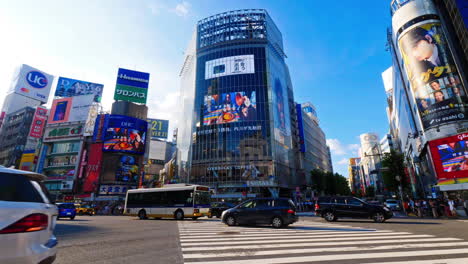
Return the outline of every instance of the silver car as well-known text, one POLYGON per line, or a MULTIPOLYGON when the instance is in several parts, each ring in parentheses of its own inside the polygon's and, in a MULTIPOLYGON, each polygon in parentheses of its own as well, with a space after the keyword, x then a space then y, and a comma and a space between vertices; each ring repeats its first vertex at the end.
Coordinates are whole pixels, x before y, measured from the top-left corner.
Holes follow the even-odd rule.
POLYGON ((401 207, 399 201, 398 201, 394 199, 387 199, 384 203, 384 205, 388 208, 393 211, 397 211, 401 210, 401 207))
POLYGON ((49 200, 47 191, 42 182, 46 177, 37 173, 12 169, 7 168, 0 166, 0 263, 5 264, 36 263, 45 264, 52 263, 55 259, 57 251, 57 240, 53 233, 56 224, 56 220, 58 212, 57 207, 49 200))

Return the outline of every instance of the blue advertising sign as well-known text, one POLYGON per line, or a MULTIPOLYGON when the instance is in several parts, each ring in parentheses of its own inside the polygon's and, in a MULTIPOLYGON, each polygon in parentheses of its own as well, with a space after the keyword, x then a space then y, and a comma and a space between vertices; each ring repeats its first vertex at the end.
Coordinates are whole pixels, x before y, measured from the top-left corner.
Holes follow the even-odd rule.
POLYGON ((464 21, 465 26, 468 30, 468 2, 465 0, 456 0, 456 3, 458 7, 459 11, 463 21, 464 21))
POLYGON ((169 121, 167 120, 152 119, 148 119, 148 124, 150 128, 150 138, 153 139, 167 139, 168 135, 169 121))
POLYGON ((102 97, 103 85, 79 80, 71 79, 72 78, 59 77, 55 94, 55 96, 62 97, 70 97, 94 94, 94 102, 100 102, 102 97))
POLYGON ((300 143, 300 152, 306 152, 305 140, 304 135, 304 130, 302 114, 302 108, 301 104, 296 104, 296 108, 298 124, 299 135, 300 143))
POLYGON ((119 68, 118 72, 117 83, 118 85, 122 85, 135 87, 142 88, 148 88, 150 74, 148 73, 119 68))
POLYGON ((120 115, 108 115, 104 122, 103 131, 103 152, 120 152, 140 154, 144 154, 145 148, 147 125, 147 121, 131 117, 120 115))
POLYGON ((48 150, 48 145, 43 144, 42 152, 40 154, 37 166, 37 171, 38 173, 42 173, 43 171, 44 165, 48 150))

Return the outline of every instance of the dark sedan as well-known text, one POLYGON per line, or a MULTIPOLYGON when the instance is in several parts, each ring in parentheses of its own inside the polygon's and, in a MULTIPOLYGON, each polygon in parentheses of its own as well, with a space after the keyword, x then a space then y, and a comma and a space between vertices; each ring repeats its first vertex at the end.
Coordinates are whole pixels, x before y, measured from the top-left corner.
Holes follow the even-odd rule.
POLYGON ((211 206, 210 211, 209 218, 215 217, 220 218, 222 214, 222 212, 226 210, 234 207, 235 205, 230 203, 224 202, 214 202, 216 203, 212 203, 211 206))
POLYGON ((296 214, 296 207, 290 199, 282 198, 256 198, 244 202, 233 208, 227 210, 222 213, 222 221, 229 226, 240 225, 262 225, 260 224, 271 225, 276 228, 285 227, 299 220, 296 214))

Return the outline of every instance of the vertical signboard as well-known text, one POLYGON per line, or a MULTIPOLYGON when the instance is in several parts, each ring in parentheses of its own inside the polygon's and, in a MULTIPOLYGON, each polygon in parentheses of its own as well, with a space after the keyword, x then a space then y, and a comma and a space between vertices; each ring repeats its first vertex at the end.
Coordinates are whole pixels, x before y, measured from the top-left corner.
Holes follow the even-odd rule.
POLYGON ((43 134, 43 132, 47 118, 47 109, 43 107, 37 107, 35 112, 29 134, 29 137, 36 138, 41 138, 43 134))
POLYGON ((425 129, 439 126, 446 123, 459 121, 468 120, 468 98, 457 67, 454 62, 453 55, 450 50, 444 33, 440 23, 430 22, 413 28, 403 34, 399 40, 399 47, 403 57, 406 72, 411 84, 411 91, 417 103, 422 124, 425 129))
POLYGON ((301 152, 305 153, 306 151, 305 141, 304 134, 304 129, 302 113, 302 105, 300 104, 296 104, 296 108, 298 124, 299 136, 300 152, 301 152))
POLYGON ((150 135, 151 139, 167 139, 168 133, 169 121, 167 120, 152 119, 148 119, 148 125, 150 129, 151 134, 150 135))
POLYGON ((101 171, 102 159, 102 143, 94 143, 91 144, 86 167, 86 171, 85 178, 83 184, 83 192, 89 193, 90 192, 94 192, 97 188, 99 184, 99 176, 101 171))
POLYGON ((99 106, 95 104, 89 108, 89 111, 87 119, 85 124, 83 136, 92 136, 94 131, 96 120, 98 116, 98 112, 99 106))
POLYGON ((35 150, 25 150, 22 155, 21 158, 20 163, 20 167, 19 165, 20 170, 31 171, 33 170, 35 155, 35 150))
POLYGON ((12 92, 37 100, 45 104, 48 100, 53 80, 53 76, 39 70, 23 63, 15 74, 13 83, 11 89, 12 92))
POLYGON ((141 72, 119 68, 118 75, 116 83, 116 87, 114 95, 114 100, 119 101, 117 100, 146 104, 149 80, 150 73, 141 72))
POLYGON ((43 171, 44 165, 48 150, 48 145, 43 144, 42 151, 40 154, 38 161, 37 170, 35 170, 39 173, 42 173, 43 171))

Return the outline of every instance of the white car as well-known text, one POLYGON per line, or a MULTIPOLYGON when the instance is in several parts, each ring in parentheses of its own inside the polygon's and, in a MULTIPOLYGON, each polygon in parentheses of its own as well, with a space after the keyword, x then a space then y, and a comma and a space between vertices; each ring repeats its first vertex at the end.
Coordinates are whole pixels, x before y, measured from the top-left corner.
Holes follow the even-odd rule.
POLYGON ((394 199, 387 199, 384 204, 387 207, 392 210, 400 211, 399 210, 401 209, 400 205, 398 201, 394 199))
POLYGON ((42 182, 46 177, 37 173, 6 168, 0 165, 0 263, 5 264, 23 264, 21 263, 47 264, 52 263, 55 259, 57 252, 57 240, 53 233, 55 228, 58 211, 56 205, 52 204, 48 197, 48 192, 42 182))

